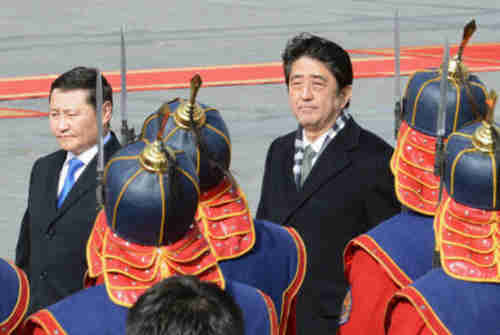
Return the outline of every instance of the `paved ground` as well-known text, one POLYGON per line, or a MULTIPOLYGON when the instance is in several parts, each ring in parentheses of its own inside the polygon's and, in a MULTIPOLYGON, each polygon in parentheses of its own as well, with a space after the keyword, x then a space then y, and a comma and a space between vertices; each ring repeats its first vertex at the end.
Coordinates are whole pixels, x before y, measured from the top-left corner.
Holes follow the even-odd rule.
MULTIPOLYGON (((93 65, 105 70, 119 70, 119 29, 122 24, 127 24, 128 58, 129 69, 140 69, 256 63, 278 61, 286 40, 298 32, 307 31, 333 39, 348 49, 371 48, 391 48, 393 41, 392 30, 393 14, 396 7, 400 10, 402 46, 442 44, 446 35, 453 44, 458 41, 465 22, 475 17, 479 29, 471 42, 498 42, 500 3, 494 0, 469 1, 467 5, 456 5, 440 0, 406 1, 345 1, 341 3, 323 0, 311 2, 288 0, 279 2, 242 0, 208 0, 201 2, 192 0, 155 2, 154 7, 146 2, 116 0, 79 2, 56 0, 41 2, 19 0, 0 11, 0 77, 25 76, 60 73, 77 65, 93 65)), ((199 100, 221 109, 229 126, 233 143, 233 170, 247 193, 252 209, 257 206, 266 150, 272 139, 295 128, 295 122, 288 109, 286 91, 283 85, 262 85, 209 88, 201 88, 199 100)), ((0 157, 1 207, 3 215, 0 221, 0 257, 13 257, 19 225, 26 203, 29 173, 34 159, 57 149, 56 141, 51 137, 46 118, 4 119, 0 121, 0 157)), ((389 78, 355 80, 351 112, 359 122, 392 143, 392 127, 393 81, 389 78)), ((129 93, 129 115, 133 125, 139 127, 143 119, 166 100, 178 96, 187 96, 186 90, 129 93)), ((0 107, 47 110, 47 99, 0 101, 0 107)), ((481 73, 482 80, 490 87, 500 90, 500 72, 481 73)), ((118 111, 120 97, 116 94, 116 106, 118 111)), ((118 130, 118 116, 113 123, 118 130)))

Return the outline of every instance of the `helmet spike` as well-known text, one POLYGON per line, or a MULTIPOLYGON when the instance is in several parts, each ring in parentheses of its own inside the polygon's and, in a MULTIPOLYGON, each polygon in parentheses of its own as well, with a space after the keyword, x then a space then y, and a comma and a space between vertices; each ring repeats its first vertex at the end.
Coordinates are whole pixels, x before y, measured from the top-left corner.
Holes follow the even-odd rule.
POLYGON ((465 47, 476 30, 477 28, 476 24, 474 19, 469 22, 468 22, 464 28, 463 36, 459 48, 457 55, 458 60, 462 61, 463 52, 465 48, 465 47))
POLYGON ((487 115, 481 126, 477 128, 474 134, 472 141, 473 145, 479 150, 483 152, 494 152, 496 153, 500 151, 500 146, 497 145, 498 139, 498 130, 494 125, 494 109, 497 101, 498 95, 494 90, 490 90, 490 91, 486 100, 487 110, 487 115))
POLYGON ((196 97, 202 84, 201 75, 197 74, 193 76, 190 82, 190 96, 189 101, 182 103, 177 109, 174 114, 174 119, 177 125, 182 128, 187 129, 192 128, 191 119, 193 119, 197 128, 202 127, 206 120, 206 116, 204 111, 196 102, 196 97))
POLYGON ((492 123, 494 119, 494 112, 498 97, 498 95, 495 90, 491 89, 489 93, 487 100, 486 98, 486 103, 488 107, 488 111, 487 120, 488 122, 492 123))
POLYGON ((468 69, 463 63, 462 59, 465 48, 477 28, 475 20, 471 20, 464 28, 462 39, 457 54, 453 58, 449 65, 450 77, 454 78, 461 83, 466 83, 469 73, 468 69))
POLYGON ((190 98, 189 102, 191 109, 194 106, 196 101, 196 97, 200 88, 202 84, 202 80, 200 75, 199 74, 195 74, 192 78, 190 82, 190 98))

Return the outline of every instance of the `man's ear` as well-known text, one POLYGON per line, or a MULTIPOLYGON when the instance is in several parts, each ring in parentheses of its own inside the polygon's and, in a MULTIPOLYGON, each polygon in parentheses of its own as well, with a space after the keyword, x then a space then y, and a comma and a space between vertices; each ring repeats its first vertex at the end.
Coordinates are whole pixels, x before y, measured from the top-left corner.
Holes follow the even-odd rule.
POLYGON ((103 126, 110 123, 112 116, 112 105, 110 101, 105 101, 102 106, 102 116, 103 126))
POLYGON ((345 106, 350 100, 352 96, 352 85, 347 85, 340 91, 339 96, 341 96, 342 100, 341 101, 341 108, 344 108, 345 106))

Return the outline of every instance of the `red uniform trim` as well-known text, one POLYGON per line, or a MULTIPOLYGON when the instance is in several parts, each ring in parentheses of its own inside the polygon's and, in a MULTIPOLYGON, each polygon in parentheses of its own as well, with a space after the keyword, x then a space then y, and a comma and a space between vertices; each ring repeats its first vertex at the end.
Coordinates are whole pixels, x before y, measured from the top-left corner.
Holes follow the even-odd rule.
POLYGON ((12 333, 19 325, 22 321, 26 313, 29 304, 30 296, 30 292, 29 283, 27 278, 24 272, 12 263, 13 262, 8 261, 9 265, 14 269, 18 278, 19 285, 18 290, 17 300, 14 308, 10 315, 4 320, 0 324, 0 333, 8 335, 12 333))
POLYGON ((269 334, 272 335, 278 335, 279 329, 277 314, 274 304, 271 298, 263 292, 262 291, 257 289, 258 292, 262 297, 266 305, 270 322, 270 330, 269 334))
POLYGON ((91 278, 96 278, 102 274, 102 264, 101 260, 102 254, 101 252, 103 243, 105 227, 102 222, 104 219, 105 213, 103 208, 98 214, 96 218, 86 246, 86 256, 88 268, 84 281, 85 287, 89 287, 87 281, 91 278))
POLYGON ((344 271, 346 278, 350 270, 350 265, 352 262, 352 257, 357 246, 358 247, 364 250, 376 260, 397 285, 401 288, 405 287, 413 282, 409 276, 395 263, 392 259, 378 244, 374 239, 367 235, 363 234, 354 239, 349 242, 344 251, 344 271))
POLYGON ((425 323, 425 324, 433 334, 440 335, 451 335, 451 333, 442 322, 432 308, 425 298, 421 295, 419 291, 413 287, 409 286, 396 293, 393 299, 390 303, 386 315, 386 320, 388 320, 388 317, 398 300, 406 300, 410 302, 413 306, 416 311, 425 323))
POLYGON ((89 269, 86 285, 93 285, 104 282, 109 297, 114 303, 128 308, 132 306, 141 294, 147 289, 163 279, 177 274, 182 275, 196 275, 199 279, 216 283, 223 289, 225 288, 225 280, 215 258, 198 228, 195 224, 183 239, 171 245, 158 247, 144 246, 129 242, 114 234, 107 224, 105 213, 101 211, 98 216, 88 243, 87 248, 89 269))
POLYGON ((67 333, 57 320, 54 317, 51 312, 46 309, 43 309, 31 315, 23 324, 21 331, 21 335, 36 334, 59 335, 67 335, 67 333))
POLYGON ((289 232, 295 243, 297 250, 297 270, 292 281, 282 295, 282 299, 280 327, 279 335, 295 335, 296 331, 295 322, 296 322, 295 313, 295 309, 291 306, 295 306, 296 296, 300 289, 304 280, 307 266, 307 252, 303 240, 296 230, 290 227, 283 227, 289 232))

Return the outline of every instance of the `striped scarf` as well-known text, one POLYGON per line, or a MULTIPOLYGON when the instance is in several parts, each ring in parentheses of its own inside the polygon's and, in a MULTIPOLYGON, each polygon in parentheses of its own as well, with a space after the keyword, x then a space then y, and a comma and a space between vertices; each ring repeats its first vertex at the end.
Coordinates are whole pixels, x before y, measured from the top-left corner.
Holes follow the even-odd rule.
MULTIPOLYGON (((294 162, 293 171, 295 183, 298 191, 301 187, 300 184, 302 169, 302 163, 304 156, 304 142, 302 138, 303 129, 300 124, 296 132, 294 162)), ((344 109, 340 113, 332 127, 328 131, 327 135, 322 145, 320 150, 317 155, 318 158, 327 145, 345 126, 347 122, 351 117, 348 111, 344 109)))

